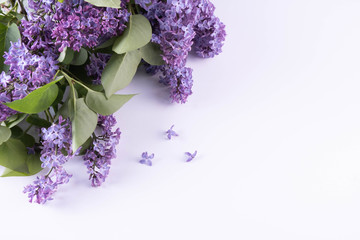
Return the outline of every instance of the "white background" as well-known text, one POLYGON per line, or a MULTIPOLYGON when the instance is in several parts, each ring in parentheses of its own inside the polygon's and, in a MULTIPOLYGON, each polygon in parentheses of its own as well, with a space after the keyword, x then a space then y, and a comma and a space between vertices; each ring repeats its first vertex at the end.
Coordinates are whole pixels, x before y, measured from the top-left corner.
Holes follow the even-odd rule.
POLYGON ((226 23, 228 35, 223 54, 213 59, 206 60, 190 57, 189 66, 194 68, 194 94, 185 105, 169 104, 167 90, 143 73, 138 74, 125 93, 142 93, 117 112, 118 125, 123 131, 117 159, 113 161, 111 173, 103 187, 95 189, 90 187, 85 168, 80 160, 71 161, 66 167, 74 176, 69 184, 60 188, 55 200, 43 206, 28 203, 26 197, 22 192, 23 186, 28 184, 35 178, 0 178, 1 239, 124 239, 181 240, 185 239, 304 240, 351 240, 360 239, 360 10, 360 0, 213 0, 217 8, 216 14, 226 23), (137 163, 142 151, 155 152, 152 168, 137 163), (164 133, 173 123, 180 136, 172 141, 166 140, 164 133), (196 150, 200 153, 192 163, 185 163, 185 151, 196 150))

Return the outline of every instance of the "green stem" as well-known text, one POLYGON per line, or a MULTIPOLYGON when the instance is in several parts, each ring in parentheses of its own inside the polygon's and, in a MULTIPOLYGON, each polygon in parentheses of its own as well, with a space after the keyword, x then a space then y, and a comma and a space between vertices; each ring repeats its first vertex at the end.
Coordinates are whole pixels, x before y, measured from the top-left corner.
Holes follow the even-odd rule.
POLYGON ((23 4, 22 0, 17 0, 20 6, 21 12, 23 14, 24 14, 26 20, 28 21, 27 13, 23 4))
POLYGON ((48 108, 46 111, 45 109, 45 112, 49 117, 52 123, 53 121, 54 123, 54 119, 51 114, 48 108))
POLYGON ((54 168, 55 167, 52 167, 49 172, 45 175, 45 179, 46 178, 50 175, 54 168))
POLYGON ((31 124, 24 132, 23 134, 26 134, 33 126, 33 124, 31 124))
POLYGON ((95 91, 88 87, 84 84, 80 82, 80 79, 77 80, 73 79, 77 77, 75 76, 69 72, 67 71, 69 73, 75 77, 73 78, 69 76, 63 71, 62 72, 63 74, 70 78, 71 78, 72 81, 77 84, 83 87, 87 90, 92 92, 96 92, 95 91))

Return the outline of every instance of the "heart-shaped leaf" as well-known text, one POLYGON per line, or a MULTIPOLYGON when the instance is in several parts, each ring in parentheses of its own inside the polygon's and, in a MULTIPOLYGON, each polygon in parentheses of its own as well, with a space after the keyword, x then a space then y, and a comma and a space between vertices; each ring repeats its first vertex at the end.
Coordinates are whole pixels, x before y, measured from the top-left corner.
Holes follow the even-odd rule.
POLYGON ((86 103, 91 110, 102 115, 110 115, 116 112, 117 111, 127 102, 134 96, 134 94, 130 95, 117 95, 115 94, 111 96, 111 97, 107 99, 105 95, 102 93, 93 91, 89 91, 86 97, 86 103))
POLYGON ((29 173, 29 171, 26 163, 27 157, 27 150, 25 146, 20 140, 11 138, 9 140, 0 145, 0 165, 4 166, 5 167, 18 172, 29 173))
POLYGON ((20 32, 16 24, 14 23, 9 26, 4 25, 0 23, 0 71, 6 71, 8 70, 8 66, 4 64, 4 60, 3 56, 5 51, 9 50, 12 41, 13 42, 17 42, 20 37, 21 37, 20 32))
POLYGON ((85 64, 86 60, 87 62, 88 57, 88 53, 85 49, 81 48, 79 52, 75 52, 73 58, 71 62, 71 65, 74 65, 79 66, 85 64))
POLYGON ((95 6, 100 7, 105 7, 116 8, 120 8, 120 4, 121 0, 84 0, 87 2, 95 6))
POLYGON ((141 60, 141 56, 140 51, 136 50, 121 55, 113 54, 111 58, 107 64, 102 74, 101 81, 105 91, 106 95, 108 98, 117 91, 122 89, 129 85, 133 78, 137 70, 139 64, 141 60))
POLYGON ((152 30, 151 25, 147 18, 140 14, 136 15, 131 15, 128 26, 124 32, 115 42, 112 49, 115 53, 121 54, 138 49, 144 46, 149 43, 152 37, 152 30))
POLYGON ((98 118, 97 114, 88 108, 83 98, 80 98, 75 100, 75 107, 72 119, 72 148, 74 153, 79 147, 85 143, 95 130, 97 125, 98 118))
POLYGON ((145 61, 151 65, 159 66, 165 64, 165 63, 161 55, 162 55, 162 53, 158 44, 151 42, 144 46, 145 47, 140 48, 140 52, 142 57, 145 61))
POLYGON ((26 98, 3 104, 14 110, 24 113, 33 114, 41 112, 45 110, 50 107, 57 97, 58 93, 58 88, 56 84, 57 82, 61 80, 62 79, 58 79, 56 80, 51 82, 35 90, 25 97, 26 98))
POLYGON ((11 136, 11 131, 8 127, 2 126, 0 126, 0 145, 8 140, 11 136))
POLYGON ((71 63, 74 57, 74 50, 73 50, 70 48, 65 47, 63 51, 61 52, 59 57, 58 60, 60 62, 64 64, 66 64, 66 65, 71 63))
POLYGON ((7 167, 1 176, 2 177, 21 176, 31 176, 36 174, 42 170, 40 158, 40 156, 39 154, 35 154, 35 155, 32 154, 27 156, 26 163, 28 169, 28 173, 20 172, 12 170, 8 168, 7 167))

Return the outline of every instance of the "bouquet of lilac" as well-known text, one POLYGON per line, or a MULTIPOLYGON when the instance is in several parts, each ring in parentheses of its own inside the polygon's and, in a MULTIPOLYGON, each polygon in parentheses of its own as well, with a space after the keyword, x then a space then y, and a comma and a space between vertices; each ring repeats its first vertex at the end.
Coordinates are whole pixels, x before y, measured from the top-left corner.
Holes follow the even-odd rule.
POLYGON ((132 80, 139 66, 143 66, 148 73, 159 75, 161 84, 169 85, 171 102, 185 103, 192 92, 192 69, 186 67, 186 60, 190 50, 204 58, 213 57, 220 53, 225 37, 224 25, 214 14, 214 5, 208 0, 14 0, 8 0, 0 4, 0 163, 5 169, 2 177, 15 176, 32 176, 42 171, 46 174, 37 177, 33 184, 26 186, 24 190, 31 202, 44 203, 51 199, 60 186, 68 182, 72 175, 65 170, 64 164, 72 158, 79 155, 87 168, 92 187, 100 186, 108 176, 111 162, 116 156, 116 149, 121 133, 117 127, 113 114, 135 95, 121 95, 115 93, 126 87, 132 80))

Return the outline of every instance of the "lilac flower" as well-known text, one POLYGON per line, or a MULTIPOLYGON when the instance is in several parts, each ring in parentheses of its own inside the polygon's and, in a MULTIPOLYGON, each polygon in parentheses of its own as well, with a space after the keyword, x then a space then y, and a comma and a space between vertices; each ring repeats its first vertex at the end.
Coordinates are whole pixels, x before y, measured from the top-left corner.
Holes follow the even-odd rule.
POLYGON ((162 56, 166 64, 160 67, 152 66, 145 68, 148 73, 155 74, 161 71, 160 82, 170 86, 170 96, 173 102, 186 103, 188 96, 192 94, 192 88, 193 84, 192 75, 192 69, 185 67, 187 57, 192 48, 200 57, 212 57, 220 53, 225 37, 224 25, 214 14, 215 6, 208 0, 178 0, 164 1, 156 0, 152 1, 142 0, 137 0, 136 3, 140 5, 145 11, 144 13, 149 20, 153 28, 153 34, 152 41, 160 45, 162 56))
POLYGON ((52 124, 49 128, 42 128, 40 136, 42 145, 41 148, 41 154, 40 159, 42 163, 41 167, 50 169, 49 173, 45 176, 37 177, 33 184, 25 187, 24 193, 28 193, 28 197, 32 203, 35 197, 35 203, 43 204, 52 199, 53 194, 56 192, 59 186, 68 182, 72 175, 68 174, 65 170, 62 165, 68 161, 72 157, 76 154, 72 153, 71 146, 72 139, 71 136, 71 127, 69 119, 65 120, 60 116, 57 122, 52 124))
POLYGON ((172 125, 170 129, 166 131, 168 139, 171 140, 172 136, 179 136, 173 129, 174 125, 172 125))
POLYGON ((59 49, 60 53, 65 47, 69 47, 78 52, 82 46, 84 46, 92 48, 100 44, 110 38, 121 34, 125 28, 130 15, 126 8, 125 1, 121 1, 121 9, 109 8, 100 8, 79 0, 64 0, 63 4, 57 1, 54 16, 53 14, 54 27, 51 35, 55 40, 55 44, 59 49))
POLYGON ((161 69, 164 76, 160 77, 160 82, 166 85, 170 86, 170 98, 171 98, 173 102, 182 103, 186 103, 187 99, 192 93, 193 80, 192 79, 192 70, 191 68, 183 67, 174 67, 166 66, 161 69))
POLYGON ((186 152, 185 154, 189 157, 188 158, 186 161, 186 162, 190 162, 191 161, 196 157, 197 153, 197 151, 193 152, 195 153, 186 152))
POLYGON ((148 152, 143 152, 142 154, 142 158, 139 162, 139 163, 144 164, 148 166, 152 166, 152 161, 150 160, 154 158, 154 153, 153 153, 150 155, 148 155, 148 152))
POLYGON ((215 57, 213 56, 217 55, 222 52, 222 47, 225 40, 226 33, 225 30, 225 25, 221 22, 219 18, 213 15, 215 7, 210 2, 204 1, 208 3, 201 8, 200 20, 195 27, 196 36, 194 39, 194 49, 197 55, 204 58, 215 57))
MULTIPOLYGON (((28 12, 28 17, 21 20, 21 24, 20 29, 23 41, 28 48, 39 53, 43 52, 45 56, 46 55, 50 54, 55 56, 56 52, 54 48, 54 44, 51 37, 51 32, 54 25, 52 18, 54 11, 52 7, 57 0, 48 0, 44 1, 34 0, 29 0, 28 5, 30 9, 28 12)), ((53 57, 56 58, 56 56, 53 57)))
POLYGON ((38 176, 34 183, 25 187, 23 192, 28 194, 29 202, 34 202, 40 204, 44 204, 48 201, 53 199, 54 192, 55 194, 58 189, 58 186, 64 184, 68 182, 72 175, 69 174, 61 167, 56 168, 47 175, 43 176, 38 176))
POLYGON ((121 132, 118 127, 114 132, 113 128, 116 124, 116 120, 113 115, 105 116, 99 115, 98 126, 100 134, 96 136, 93 142, 93 145, 88 149, 83 157, 84 162, 88 170, 89 175, 89 179, 93 187, 100 186, 106 179, 108 175, 110 170, 111 160, 116 157, 116 146, 119 142, 121 132))
POLYGON ((107 63, 110 59, 111 55, 109 54, 98 53, 96 54, 91 54, 89 58, 90 62, 87 66, 86 64, 86 71, 88 76, 93 77, 93 81, 92 79, 93 84, 98 85, 102 84, 101 83, 101 79, 102 73, 107 63))
POLYGON ((191 51, 191 47, 193 43, 193 39, 195 36, 194 26, 199 17, 200 11, 196 4, 197 1, 179 0, 172 0, 165 3, 160 1, 154 1, 151 5, 147 7, 147 11, 146 15, 153 27, 153 36, 152 41, 159 44, 163 54, 163 58, 166 63, 173 66, 180 67, 184 66, 189 52, 191 51))
POLYGON ((9 102, 23 98, 34 90, 50 82, 53 78, 58 68, 56 60, 50 56, 43 56, 34 54, 28 50, 26 46, 19 40, 18 42, 12 42, 9 51, 4 54, 5 59, 4 63, 10 66, 8 73, 2 72, 0 75, 0 121, 4 121, 10 116, 16 114, 16 111, 12 110, 1 103, 9 102))

